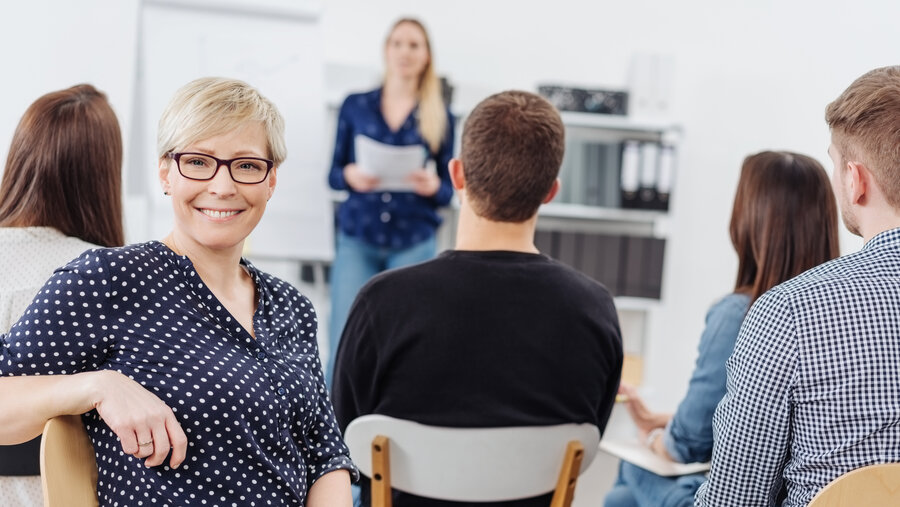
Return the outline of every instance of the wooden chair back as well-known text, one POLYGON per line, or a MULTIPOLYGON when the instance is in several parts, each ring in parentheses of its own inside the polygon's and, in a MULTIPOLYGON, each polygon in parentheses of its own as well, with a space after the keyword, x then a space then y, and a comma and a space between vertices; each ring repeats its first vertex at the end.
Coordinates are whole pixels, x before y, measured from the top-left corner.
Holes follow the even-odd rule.
POLYGON ((889 463, 872 465, 860 468, 847 473, 834 480, 821 490, 808 505, 808 507, 840 507, 863 506, 900 506, 900 463, 889 463))
POLYGON ((42 487, 44 499, 44 507, 97 507, 99 503, 97 493, 98 472, 94 450, 80 417, 76 415, 68 415, 54 418, 48 421, 44 427, 41 445, 40 459, 42 487))

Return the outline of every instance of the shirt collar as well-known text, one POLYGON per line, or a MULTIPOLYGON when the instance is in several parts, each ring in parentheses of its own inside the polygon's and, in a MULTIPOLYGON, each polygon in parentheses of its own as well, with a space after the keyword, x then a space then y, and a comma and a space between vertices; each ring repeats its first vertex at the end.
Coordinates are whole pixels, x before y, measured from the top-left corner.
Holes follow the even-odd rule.
POLYGON ((872 238, 864 245, 863 249, 876 248, 880 246, 889 244, 890 243, 896 243, 900 242, 900 228, 894 228, 882 232, 876 235, 872 238))

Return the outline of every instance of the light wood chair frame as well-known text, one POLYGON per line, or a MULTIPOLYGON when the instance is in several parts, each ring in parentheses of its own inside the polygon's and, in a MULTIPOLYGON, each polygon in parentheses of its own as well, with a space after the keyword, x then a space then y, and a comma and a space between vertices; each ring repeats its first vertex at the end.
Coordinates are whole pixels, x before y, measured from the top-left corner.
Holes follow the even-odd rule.
POLYGON ((837 478, 820 490, 807 507, 842 507, 865 506, 895 506, 900 505, 900 463, 887 463, 867 466, 849 472, 837 478))
POLYGON ((94 449, 79 415, 66 415, 50 419, 45 425, 42 436, 40 456, 41 480, 45 507, 97 507, 99 504, 97 492, 98 472, 94 449))

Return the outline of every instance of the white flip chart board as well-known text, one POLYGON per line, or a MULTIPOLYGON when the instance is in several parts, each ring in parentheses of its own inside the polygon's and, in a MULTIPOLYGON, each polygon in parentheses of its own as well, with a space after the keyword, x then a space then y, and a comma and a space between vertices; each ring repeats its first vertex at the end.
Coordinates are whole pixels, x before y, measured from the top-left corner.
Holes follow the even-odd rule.
POLYGON ((276 104, 286 121, 287 159, 278 170, 277 187, 260 224, 249 238, 246 251, 251 256, 306 260, 330 260, 333 256, 333 222, 330 197, 327 187, 328 154, 324 97, 322 53, 316 6, 308 2, 268 1, 145 0, 141 8, 137 112, 141 143, 132 160, 140 156, 147 183, 149 238, 161 238, 170 230, 172 223, 171 202, 162 195, 157 178, 156 129, 162 111, 178 87, 198 77, 219 76, 235 78, 248 82, 276 104))

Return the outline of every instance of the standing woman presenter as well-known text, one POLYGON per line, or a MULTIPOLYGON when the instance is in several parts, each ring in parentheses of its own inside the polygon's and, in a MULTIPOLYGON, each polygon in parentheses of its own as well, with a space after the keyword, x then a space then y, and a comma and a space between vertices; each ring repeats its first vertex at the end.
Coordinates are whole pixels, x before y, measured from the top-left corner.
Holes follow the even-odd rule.
POLYGON ((390 31, 384 46, 385 74, 383 84, 375 90, 347 96, 340 110, 332 165, 329 174, 329 185, 336 190, 347 190, 349 194, 337 212, 336 254, 331 277, 331 316, 329 330, 330 339, 326 378, 330 385, 338 343, 351 305, 358 291, 369 278, 384 270, 416 263, 432 258, 436 252, 435 232, 441 221, 436 209, 449 204, 453 194, 447 165, 453 154, 454 131, 453 119, 442 98, 440 83, 434 70, 432 50, 427 32, 419 20, 405 18, 397 21, 390 31), (381 143, 396 146, 423 146, 424 167, 409 174, 403 189, 385 187, 378 178, 356 163, 355 142, 359 135, 381 143))

